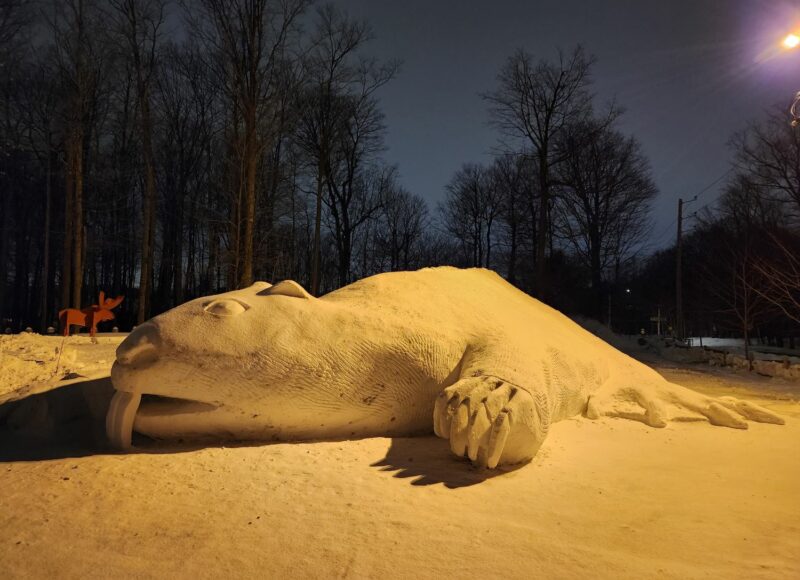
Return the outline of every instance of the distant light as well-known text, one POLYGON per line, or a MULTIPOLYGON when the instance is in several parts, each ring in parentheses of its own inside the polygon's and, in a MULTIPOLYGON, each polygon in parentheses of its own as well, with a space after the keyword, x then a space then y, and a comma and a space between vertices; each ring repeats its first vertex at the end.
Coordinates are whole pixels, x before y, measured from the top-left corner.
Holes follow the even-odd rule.
POLYGON ((626 290, 626 293, 630 293, 631 291, 628 287, 626 290))
POLYGON ((792 33, 787 35, 783 40, 781 45, 786 49, 792 49, 797 48, 800 44, 800 36, 792 33))

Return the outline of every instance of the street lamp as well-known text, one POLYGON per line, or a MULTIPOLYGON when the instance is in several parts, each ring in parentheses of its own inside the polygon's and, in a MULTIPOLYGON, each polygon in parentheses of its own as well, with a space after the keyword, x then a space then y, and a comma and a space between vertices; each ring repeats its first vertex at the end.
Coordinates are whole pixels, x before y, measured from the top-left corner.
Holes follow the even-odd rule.
MULTIPOLYGON (((797 92, 790 108, 790 114, 792 119, 791 124, 792 127, 797 127, 800 123, 800 92, 797 92)), ((784 50, 793 50, 800 47, 800 35, 794 33, 790 33, 782 40, 781 45, 784 50)))
POLYGON ((800 36, 793 33, 789 33, 783 40, 781 44, 784 49, 789 50, 797 48, 800 44, 800 36))

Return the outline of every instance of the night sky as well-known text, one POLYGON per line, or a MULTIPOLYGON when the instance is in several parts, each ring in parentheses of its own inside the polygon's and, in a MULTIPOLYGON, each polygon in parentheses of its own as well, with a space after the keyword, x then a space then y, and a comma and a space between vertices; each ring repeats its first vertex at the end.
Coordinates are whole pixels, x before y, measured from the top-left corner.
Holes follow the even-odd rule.
MULTIPOLYGON (((489 162, 497 139, 480 94, 495 87, 495 77, 506 57, 520 46, 538 57, 554 58, 558 46, 569 52, 578 42, 597 57, 594 87, 598 105, 613 98, 627 110, 619 127, 639 138, 652 164, 653 175, 661 193, 654 207, 653 249, 673 243, 677 198, 689 199, 721 177, 730 168, 731 153, 727 146, 730 136, 775 103, 787 107, 800 85, 800 52, 775 54, 774 46, 794 27, 800 26, 800 0, 567 0, 525 1, 405 0, 401 1, 341 0, 337 3, 355 17, 370 21, 375 35, 366 52, 381 58, 397 57, 404 62, 399 76, 382 90, 380 97, 388 126, 386 161, 398 164, 404 186, 435 204, 444 196, 444 185, 464 162, 489 162)), ((714 199, 724 185, 724 178, 686 209, 688 214, 714 199)))

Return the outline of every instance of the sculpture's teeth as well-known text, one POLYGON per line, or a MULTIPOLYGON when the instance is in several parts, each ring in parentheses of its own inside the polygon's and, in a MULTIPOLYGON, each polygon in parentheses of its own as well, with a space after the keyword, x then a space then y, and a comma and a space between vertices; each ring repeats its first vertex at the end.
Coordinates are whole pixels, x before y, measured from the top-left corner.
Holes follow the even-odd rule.
POLYGON ((106 429, 107 435, 112 446, 119 449, 129 449, 131 446, 131 442, 134 419, 141 400, 141 394, 121 391, 117 391, 113 397, 109 407, 106 419, 106 429))

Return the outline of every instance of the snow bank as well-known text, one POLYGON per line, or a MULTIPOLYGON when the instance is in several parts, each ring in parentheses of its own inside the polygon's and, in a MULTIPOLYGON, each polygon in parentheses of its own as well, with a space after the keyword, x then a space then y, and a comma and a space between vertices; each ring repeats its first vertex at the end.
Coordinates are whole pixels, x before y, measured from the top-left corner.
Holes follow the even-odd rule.
POLYGON ((67 337, 44 336, 34 333, 24 333, 16 335, 0 335, 0 404, 65 385, 75 380, 108 376, 110 367, 114 360, 116 348, 126 336, 119 334, 100 336, 93 342, 87 335, 75 335, 67 337))
POLYGON ((800 379, 800 358, 788 355, 751 351, 749 360, 740 352, 702 346, 704 347, 675 348, 658 348, 659 355, 670 361, 682 363, 708 364, 712 366, 733 368, 738 371, 752 371, 765 376, 796 380, 800 379))

